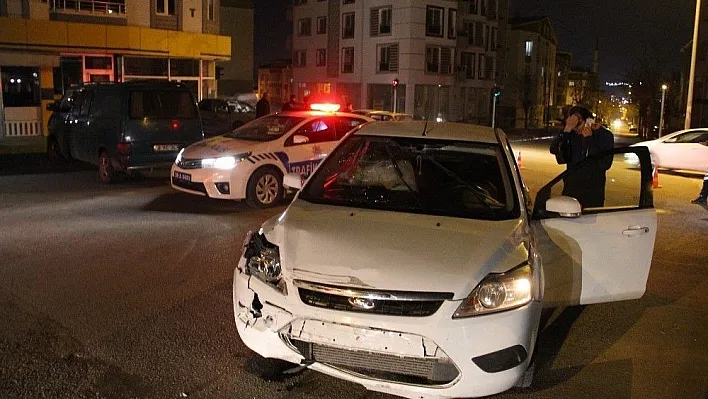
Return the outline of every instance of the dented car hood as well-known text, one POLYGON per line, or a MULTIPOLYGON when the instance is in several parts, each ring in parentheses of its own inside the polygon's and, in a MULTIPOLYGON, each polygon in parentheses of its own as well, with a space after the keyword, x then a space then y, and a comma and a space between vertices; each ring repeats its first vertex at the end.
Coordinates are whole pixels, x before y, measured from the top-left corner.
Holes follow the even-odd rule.
POLYGON ((242 140, 221 136, 216 136, 196 143, 184 149, 183 157, 189 159, 196 159, 213 158, 225 156, 241 154, 252 151, 264 143, 259 141, 242 140))
POLYGON ((268 240, 279 246, 284 277, 341 286, 383 290, 436 292, 453 293, 455 299, 464 299, 489 272, 504 272, 527 260, 528 252, 525 244, 527 225, 520 219, 505 221, 486 221, 322 205, 314 205, 302 200, 295 200, 283 215, 265 224, 263 228, 268 240))

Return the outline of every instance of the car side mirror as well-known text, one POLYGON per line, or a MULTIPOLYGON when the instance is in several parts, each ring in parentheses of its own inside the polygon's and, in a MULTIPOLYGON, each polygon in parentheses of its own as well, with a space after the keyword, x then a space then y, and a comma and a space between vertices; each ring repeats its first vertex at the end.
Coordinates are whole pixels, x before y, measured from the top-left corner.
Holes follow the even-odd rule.
POLYGON ((572 197, 564 196, 557 196, 559 197, 554 197, 547 200, 545 206, 547 211, 558 213, 561 217, 574 218, 581 216, 582 213, 581 206, 578 200, 572 197))
POLYGON ((296 173, 287 173, 283 178, 283 186, 293 189, 298 190, 302 189, 303 183, 303 178, 300 174, 296 173))
POLYGON ((309 138, 307 136, 299 135, 294 135, 293 138, 293 144, 304 144, 309 142, 309 138))

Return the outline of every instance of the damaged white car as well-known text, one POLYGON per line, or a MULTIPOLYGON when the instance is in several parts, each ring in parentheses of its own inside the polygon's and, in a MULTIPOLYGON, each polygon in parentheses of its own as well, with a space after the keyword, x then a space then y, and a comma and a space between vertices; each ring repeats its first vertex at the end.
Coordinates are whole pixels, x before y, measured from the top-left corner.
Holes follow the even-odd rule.
POLYGON ((285 360, 379 391, 411 398, 445 398, 484 396, 504 391, 529 379, 542 308, 573 304, 587 304, 639 298, 645 291, 653 251, 657 222, 651 194, 651 165, 646 147, 615 149, 590 158, 550 182, 538 194, 533 208, 507 138, 501 130, 462 124, 413 122, 368 123, 350 133, 303 184, 299 175, 285 175, 284 185, 300 190, 286 211, 246 237, 243 254, 234 273, 233 293, 235 319, 242 342, 261 356, 285 360), (565 180, 580 176, 597 162, 632 152, 641 162, 640 171, 623 169, 621 160, 610 170, 604 207, 583 209, 574 197, 558 195, 565 180))

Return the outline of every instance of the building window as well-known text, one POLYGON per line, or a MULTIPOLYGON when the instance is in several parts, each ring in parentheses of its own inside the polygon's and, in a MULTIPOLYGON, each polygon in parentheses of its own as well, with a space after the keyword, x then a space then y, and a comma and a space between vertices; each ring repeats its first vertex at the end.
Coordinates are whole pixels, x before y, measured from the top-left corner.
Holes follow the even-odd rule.
POLYGON ((3 67, 1 73, 2 101, 5 107, 36 107, 41 105, 40 97, 39 72, 39 68, 21 67, 3 67))
POLYGON ((317 49, 316 52, 316 66, 325 66, 326 64, 326 49, 317 49))
POLYGON ((325 16, 320 16, 322 17, 317 17, 317 34, 326 34, 327 32, 327 17, 325 16))
POLYGON ((525 43, 525 56, 527 57, 531 57, 533 49, 533 41, 531 40, 527 40, 525 43))
POLYGON ((490 36, 490 26, 485 24, 484 31, 484 46, 487 51, 490 51, 490 41, 491 43, 490 36))
POLYGON ((355 0, 343 0, 343 4, 354 4, 355 2, 355 0))
POLYGON ((573 87, 575 86, 575 82, 573 81, 569 81, 568 84, 569 87, 573 87))
POLYGON ((354 12, 350 13, 344 13, 342 17, 343 18, 342 29, 342 38, 354 38, 355 26, 354 12))
POLYGON ((311 35, 311 19, 309 18, 298 19, 298 36, 307 36, 311 35))
POLYGON ((457 10, 455 9, 449 9, 448 12, 448 38, 451 39, 455 39, 457 36, 457 10))
POLYGON ((426 36, 443 37, 443 30, 444 8, 440 7, 431 6, 427 6, 426 11, 426 36))
POLYGON ((293 3, 295 6, 300 5, 306 4, 307 2, 307 0, 294 0, 293 3))
POLYGON ((484 54, 479 54, 479 56, 478 61, 479 59, 478 71, 479 75, 478 76, 479 79, 485 79, 485 75, 486 61, 484 54))
POLYGON ((353 73, 354 57, 354 47, 346 47, 342 49, 342 66, 341 73, 353 73))
POLYGON ((480 15, 482 16, 486 16, 487 14, 487 0, 479 0, 480 4, 480 15))
POLYGON ((439 73, 440 69, 440 47, 426 47, 426 72, 431 73, 439 73))
POLYGON ((370 16, 370 36, 388 35, 391 33, 392 13, 392 7, 386 7, 384 8, 377 8, 371 9, 370 16))
POLYGON ((461 66, 460 64, 461 69, 464 73, 466 78, 471 79, 475 78, 475 53, 463 52, 461 54, 461 66))
POLYGON ((305 67, 306 65, 306 51, 304 50, 298 50, 294 52, 294 66, 297 67, 305 67))
POLYGON ((498 30, 496 27, 492 27, 491 41, 491 49, 492 51, 496 51, 497 50, 497 46, 498 30))
POLYGON ((156 0, 156 14, 161 15, 167 15, 172 16, 176 15, 176 11, 175 13, 176 5, 175 7, 176 0, 156 0))
POLYGON ((377 70, 380 72, 393 72, 398 71, 398 44, 389 44, 385 45, 379 45, 377 55, 378 57, 377 62, 378 66, 377 70))
POLYGON ((469 13, 475 15, 479 14, 478 13, 478 0, 469 0, 469 13))
POLYGON ((214 21, 214 0, 207 0, 207 19, 210 21, 214 21))

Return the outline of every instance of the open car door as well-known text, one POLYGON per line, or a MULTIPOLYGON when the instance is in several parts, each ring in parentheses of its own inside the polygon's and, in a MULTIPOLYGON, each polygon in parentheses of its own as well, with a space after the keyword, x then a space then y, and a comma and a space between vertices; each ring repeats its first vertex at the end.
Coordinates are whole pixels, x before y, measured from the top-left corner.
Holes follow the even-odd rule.
POLYGON ((536 197, 531 223, 543 270, 544 307, 599 303, 639 298, 644 294, 652 258, 657 226, 657 216, 653 207, 652 186, 652 173, 650 155, 647 147, 627 147, 605 151, 590 157, 561 174, 541 189, 536 197), (640 170, 632 169, 625 166, 620 157, 627 152, 635 153, 640 161, 640 170), (597 190, 603 190, 591 183, 597 180, 597 173, 607 168, 604 182, 604 199, 601 191, 598 204, 597 190), (591 206, 582 207, 583 202, 591 206), (594 199, 588 200, 588 194, 594 199))

